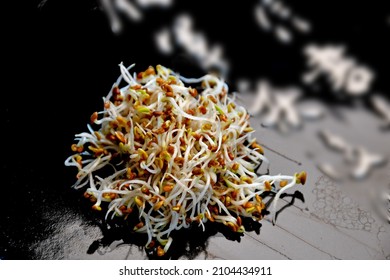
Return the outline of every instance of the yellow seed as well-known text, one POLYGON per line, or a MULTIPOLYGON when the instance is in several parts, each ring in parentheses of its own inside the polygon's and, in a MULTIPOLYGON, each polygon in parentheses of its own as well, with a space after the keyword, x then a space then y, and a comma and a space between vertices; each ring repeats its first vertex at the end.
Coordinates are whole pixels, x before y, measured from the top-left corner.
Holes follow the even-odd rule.
POLYGON ((265 190, 267 191, 271 191, 272 188, 271 184, 267 181, 264 182, 265 190))
POLYGON ((222 143, 225 143, 228 137, 228 135, 224 134, 226 135, 223 135, 222 139, 222 143))
POLYGON ((230 196, 226 196, 225 203, 226 206, 230 206, 231 204, 231 197, 230 196))
POLYGON ((97 205, 94 205, 93 204, 92 209, 97 211, 101 211, 103 209, 101 207, 97 205))
POLYGON ((96 131, 94 131, 94 135, 96 136, 97 140, 101 140, 102 137, 100 133, 96 131))
POLYGON ((235 171, 237 171, 238 170, 240 165, 238 163, 234 163, 232 166, 232 170, 235 171))
POLYGON ((299 185, 300 184, 304 185, 307 179, 307 173, 304 171, 303 171, 298 174, 296 174, 296 181, 299 185))
POLYGON ((155 75, 156 73, 154 68, 152 67, 154 66, 149 66, 143 73, 143 77, 145 77, 151 75, 155 75))
POLYGON ((253 182, 253 180, 251 178, 244 176, 242 178, 241 176, 241 181, 248 183, 248 184, 252 184, 253 182))
POLYGON ((171 124, 171 121, 169 120, 165 121, 161 126, 163 129, 164 127, 164 130, 168 129, 171 124))
POLYGON ((134 173, 132 171, 130 167, 127 168, 126 177, 129 179, 134 179, 136 177, 134 173))
POLYGON ((163 167, 164 163, 162 159, 158 157, 158 158, 155 159, 156 164, 161 170, 163 167))
POLYGON ((212 126, 210 123, 207 123, 202 125, 202 130, 210 130, 212 126))
MULTIPOLYGON (((153 137, 153 133, 151 131, 147 131, 145 135, 146 138, 152 139, 153 137)), ((151 123, 149 123, 145 124, 145 126, 146 128, 150 128, 151 127, 151 123)), ((149 143, 153 143, 152 141, 149 143)))
POLYGON ((136 106, 135 107, 136 111, 140 113, 142 113, 149 114, 151 111, 148 107, 140 105, 136 106))
POLYGON ((143 207, 144 206, 144 202, 143 202, 142 198, 141 198, 137 196, 134 198, 135 203, 140 207, 143 207))
POLYGON ((116 120, 117 120, 118 123, 122 126, 126 126, 127 124, 127 119, 121 116, 117 116, 116 120))
POLYGON ((248 213, 249 213, 253 212, 256 208, 254 205, 253 207, 247 208, 244 210, 248 213))
POLYGON ((78 155, 76 155, 75 158, 76 162, 80 164, 82 164, 82 156, 78 155))
POLYGON ((245 231, 245 227, 241 225, 237 230, 237 232, 242 233, 246 232, 245 231))
POLYGON ((264 150, 258 143, 254 142, 254 144, 253 142, 251 146, 253 149, 257 149, 257 150, 260 154, 264 154, 264 150))
POLYGON ((165 253, 165 252, 161 246, 158 246, 157 251, 157 256, 162 257, 165 253))
POLYGON ((162 201, 157 202, 154 206, 153 208, 155 211, 159 210, 162 206, 164 202, 165 201, 160 200, 162 201))
POLYGON ((167 80, 169 84, 177 84, 177 81, 175 76, 169 76, 167 79, 167 80))
POLYGON ((231 105, 231 104, 230 102, 227 106, 227 109, 228 113, 231 113, 233 109, 231 105))
POLYGON ((106 154, 107 154, 107 151, 105 149, 98 147, 100 148, 96 148, 92 146, 87 147, 97 155, 106 154))
POLYGON ((171 155, 165 150, 161 152, 160 155, 162 158, 163 159, 168 162, 170 161, 171 157, 171 155))
POLYGON ((217 102, 217 100, 214 96, 210 95, 208 97, 212 102, 216 104, 217 102))
POLYGON ((133 130, 134 130, 134 136, 136 140, 144 137, 144 136, 141 130, 136 126, 135 126, 133 130))
POLYGON ((148 157, 148 155, 143 149, 139 148, 138 151, 138 153, 140 157, 142 160, 146 160, 148 157))
POLYGON ((126 143, 126 140, 124 134, 120 131, 115 131, 115 135, 119 141, 120 141, 124 143, 126 143))
POLYGON ((175 205, 177 206, 174 206, 173 205, 172 210, 177 212, 180 211, 181 205, 175 205))
POLYGON ((76 144, 72 144, 71 146, 71 150, 74 152, 75 152, 79 149, 78 148, 76 144))
POLYGON ((226 224, 232 231, 236 232, 238 228, 237 225, 236 225, 232 222, 227 222, 227 224, 226 224))
POLYGON ((279 186, 280 184, 280 188, 281 188, 285 187, 288 183, 288 181, 286 180, 282 180, 281 182, 280 180, 279 186))
POLYGON ((262 201, 261 197, 257 194, 255 196, 257 202, 260 203, 262 201))

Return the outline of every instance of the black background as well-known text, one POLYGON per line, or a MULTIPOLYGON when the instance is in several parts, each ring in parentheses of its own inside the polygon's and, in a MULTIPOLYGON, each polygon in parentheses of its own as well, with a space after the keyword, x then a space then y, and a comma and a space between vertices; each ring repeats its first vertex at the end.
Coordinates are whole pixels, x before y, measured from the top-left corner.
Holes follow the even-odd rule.
MULTIPOLYGON (((281 44, 271 35, 260 30, 253 17, 253 9, 257 1, 175 1, 175 8, 167 9, 152 8, 144 11, 145 20, 137 24, 127 20, 126 30, 120 35, 113 34, 106 16, 98 7, 95 1, 58 1, 50 0, 42 7, 38 8, 39 1, 14 2, 15 8, 2 10, 9 19, 3 31, 3 89, 1 105, 2 142, 0 228, 0 259, 33 259, 37 257, 31 249, 31 245, 48 237, 53 232, 42 218, 42 212, 71 211, 85 214, 85 209, 79 204, 79 194, 70 190, 75 174, 64 168, 64 161, 69 154, 74 134, 84 131, 91 113, 101 108, 103 98, 119 74, 118 64, 123 61, 126 66, 136 62, 136 70, 142 70, 151 65, 162 64, 188 76, 200 76, 204 73, 189 57, 180 51, 170 56, 161 55, 156 49, 153 39, 154 32, 164 26, 170 27, 176 15, 184 12, 193 16, 196 30, 205 32, 210 44, 222 44, 231 66, 227 82, 233 89, 237 78, 245 77, 253 81, 260 77, 265 77, 277 84, 299 84, 301 74, 305 66, 301 48, 310 42, 345 44, 349 53, 373 69, 378 74, 371 90, 385 94, 389 92, 389 77, 390 24, 385 22, 390 15, 390 9, 383 0, 372 4, 366 1, 284 1, 298 14, 311 22, 314 31, 308 35, 297 35, 291 45, 281 44)), ((318 98, 333 101, 331 97, 315 93, 318 98)), ((308 88, 306 94, 312 94, 308 88)))

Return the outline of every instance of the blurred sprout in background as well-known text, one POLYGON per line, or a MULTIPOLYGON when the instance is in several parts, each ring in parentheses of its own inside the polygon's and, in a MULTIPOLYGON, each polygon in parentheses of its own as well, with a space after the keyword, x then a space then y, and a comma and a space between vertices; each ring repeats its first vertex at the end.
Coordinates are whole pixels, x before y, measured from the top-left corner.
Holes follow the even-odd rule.
POLYGON ((147 8, 154 7, 169 8, 172 4, 173 0, 137 0, 133 1, 129 0, 98 0, 101 6, 102 10, 106 13, 110 23, 113 32, 119 34, 123 29, 123 22, 122 15, 127 16, 130 21, 137 22, 143 20, 143 15, 142 11, 147 8))
POLYGON ((254 12, 256 21, 261 29, 265 32, 273 34, 276 39, 281 43, 285 44, 289 44, 293 42, 294 37, 294 33, 305 34, 310 33, 312 28, 310 23, 305 19, 299 16, 293 12, 291 8, 282 1, 274 0, 260 0, 254 8, 254 12))
POLYGON ((307 64, 310 69, 303 77, 303 81, 307 84, 313 84, 320 75, 326 75, 333 91, 338 92, 342 91, 351 96, 358 96, 369 92, 375 75, 373 71, 367 67, 358 63, 355 59, 345 55, 345 47, 338 45, 329 45, 321 47, 314 44, 309 44, 304 50, 307 60, 307 64))
POLYGON ((201 32, 194 30, 192 17, 187 14, 182 14, 177 16, 174 20, 173 26, 171 28, 165 27, 155 34, 155 41, 157 45, 157 49, 164 54, 171 54, 175 52, 175 46, 180 47, 194 59, 205 72, 212 70, 216 70, 218 74, 224 77, 228 74, 229 64, 223 53, 223 46, 219 45, 210 45, 207 40, 206 36, 201 32))

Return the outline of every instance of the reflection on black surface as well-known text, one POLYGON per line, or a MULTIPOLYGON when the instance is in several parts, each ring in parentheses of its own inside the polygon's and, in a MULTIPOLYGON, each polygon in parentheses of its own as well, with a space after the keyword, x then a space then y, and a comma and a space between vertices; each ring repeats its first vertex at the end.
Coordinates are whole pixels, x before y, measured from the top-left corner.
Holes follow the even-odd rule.
MULTIPOLYGON (((111 246, 115 241, 121 240, 125 244, 135 245, 145 250, 146 255, 150 259, 178 259, 183 257, 189 259, 194 259, 201 253, 206 253, 209 238, 219 233, 223 234, 228 240, 240 242, 245 233, 232 232, 229 228, 222 224, 209 222, 205 223, 205 230, 194 222, 190 228, 173 231, 170 236, 172 237, 173 241, 168 251, 161 257, 157 256, 156 246, 147 249, 144 245, 147 241, 147 235, 133 232, 131 230, 138 221, 137 215, 132 215, 135 217, 126 219, 118 218, 108 222, 99 225, 103 233, 103 238, 93 241, 89 247, 87 254, 93 254, 99 249, 111 246)), ((242 222, 248 232, 254 231, 258 234, 260 234, 261 223, 255 221, 251 218, 244 218, 242 222)))

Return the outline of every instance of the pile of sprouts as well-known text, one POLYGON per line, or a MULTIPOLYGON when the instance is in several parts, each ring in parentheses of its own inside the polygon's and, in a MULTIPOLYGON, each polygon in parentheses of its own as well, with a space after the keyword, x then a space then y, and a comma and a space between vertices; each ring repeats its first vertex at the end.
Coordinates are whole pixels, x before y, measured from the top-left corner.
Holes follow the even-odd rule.
POLYGON ((74 153, 66 159, 65 165, 78 167, 77 180, 73 187, 78 188, 85 188, 84 196, 93 202, 92 208, 98 211, 106 210, 105 219, 112 219, 117 216, 126 219, 130 215, 137 215, 137 222, 131 230, 135 232, 147 234, 146 248, 155 248, 157 256, 163 256, 168 250, 172 242, 171 231, 188 228, 196 224, 204 229, 207 223, 221 223, 234 232, 244 233, 243 218, 251 218, 256 221, 262 220, 266 207, 261 194, 268 193, 275 193, 273 201, 273 222, 275 218, 276 205, 281 193, 297 184, 305 184, 306 172, 297 173, 293 176, 277 175, 258 175, 256 171, 262 163, 269 165, 268 160, 264 157, 262 148, 253 136, 254 131, 249 122, 249 116, 245 108, 236 104, 233 95, 229 93, 227 84, 217 76, 208 74, 200 78, 186 78, 161 65, 151 66, 142 72, 130 74, 130 71, 134 64, 127 68, 121 62, 120 67, 121 75, 103 100, 104 105, 102 111, 94 112, 91 116, 88 132, 75 134, 75 143, 70 147, 74 153))

